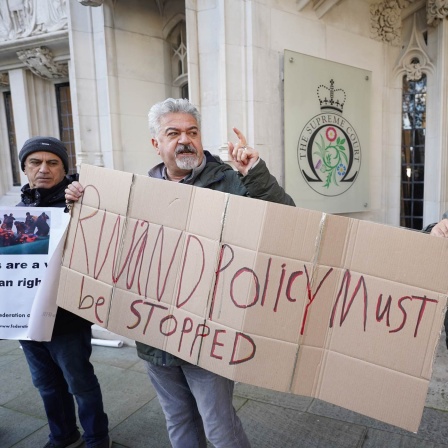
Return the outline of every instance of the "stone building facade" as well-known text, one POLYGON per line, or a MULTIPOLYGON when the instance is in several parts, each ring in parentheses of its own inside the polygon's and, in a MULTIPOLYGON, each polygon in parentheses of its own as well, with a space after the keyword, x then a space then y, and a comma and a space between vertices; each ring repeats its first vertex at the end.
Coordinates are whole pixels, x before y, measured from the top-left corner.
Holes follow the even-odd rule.
POLYGON ((280 182, 284 183, 283 86, 283 51, 288 50, 371 71, 373 93, 370 108, 371 132, 369 174, 370 203, 367 210, 350 216, 395 225, 407 225, 403 218, 404 188, 421 189, 421 220, 424 224, 438 220, 448 206, 448 0, 17 0, 1 0, 0 8, 0 205, 17 202, 19 187, 25 180, 16 163, 17 153, 24 141, 34 135, 53 135, 61 138, 70 149, 73 171, 83 162, 144 175, 159 159, 151 146, 146 114, 152 104, 167 97, 188 97, 201 110, 204 148, 226 157, 225 143, 233 137, 231 127, 236 126, 246 133, 249 144, 256 147, 280 182), (424 160, 419 159, 419 182, 405 185, 403 176, 413 177, 414 164, 407 166, 403 128, 406 128, 406 89, 421 79, 425 80, 424 95, 417 93, 418 107, 424 106, 418 134, 424 137, 424 160))

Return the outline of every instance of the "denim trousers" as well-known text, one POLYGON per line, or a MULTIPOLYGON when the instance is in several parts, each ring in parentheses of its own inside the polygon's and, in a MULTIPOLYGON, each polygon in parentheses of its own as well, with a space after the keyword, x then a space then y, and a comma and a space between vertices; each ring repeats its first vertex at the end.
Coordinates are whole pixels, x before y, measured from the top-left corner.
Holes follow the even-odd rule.
POLYGON ((104 442, 108 437, 108 418, 104 411, 100 386, 92 365, 89 360, 92 351, 90 327, 85 327, 75 333, 53 336, 51 342, 20 341, 29 366, 34 386, 38 389, 43 401, 50 429, 49 440, 56 445, 63 444, 75 435, 79 434, 76 420, 74 396, 78 406, 78 416, 84 431, 83 437, 87 447, 92 448, 104 442))
POLYGON ((207 448, 206 438, 217 448, 249 448, 250 444, 234 408, 232 402, 234 382, 197 366, 189 364, 173 367, 157 366, 145 361, 149 377, 157 393, 159 401, 165 415, 169 437, 173 448, 207 448))

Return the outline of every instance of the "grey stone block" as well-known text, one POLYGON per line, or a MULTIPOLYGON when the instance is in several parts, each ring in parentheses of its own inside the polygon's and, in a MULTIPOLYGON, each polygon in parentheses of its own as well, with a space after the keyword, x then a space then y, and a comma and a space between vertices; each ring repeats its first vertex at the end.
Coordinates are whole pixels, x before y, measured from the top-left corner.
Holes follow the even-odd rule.
POLYGON ((318 416, 295 410, 253 401, 249 401, 238 413, 243 423, 246 432, 253 447, 260 448, 339 448, 356 448, 361 447, 367 431, 365 427, 318 416))
MULTIPOLYGON (((123 370, 118 373, 113 381, 109 381, 106 388, 102 385, 104 407, 109 419, 109 424, 110 428, 114 428, 125 420, 130 417, 152 400, 156 399, 156 393, 147 375, 129 370, 123 370)), ((101 376, 99 379, 101 385, 101 376)), ((140 429, 144 430, 145 426, 140 429)))
POLYGON ((97 346, 93 346, 91 361, 117 367, 123 368, 127 368, 131 367, 139 361, 135 347, 124 346, 119 348, 111 347, 97 346))
POLYGON ((20 349, 20 345, 19 341, 15 340, 0 340, 0 355, 8 354, 12 354, 14 353, 18 354, 20 349))
POLYGON ((448 445, 435 443, 428 441, 424 441, 415 437, 402 435, 386 431, 382 431, 374 429, 369 429, 362 448, 380 448, 384 447, 391 448, 447 448, 448 445))
POLYGON ((141 408, 130 417, 114 428, 111 432, 112 439, 121 446, 133 448, 171 448, 169 440, 164 416, 158 400, 151 400, 148 404, 141 408))
POLYGON ((46 425, 47 421, 27 415, 2 407, 0 407, 0 447, 4 448, 8 448, 13 446, 46 425))
POLYGON ((286 393, 278 392, 271 390, 254 386, 241 383, 237 383, 235 386, 235 395, 243 397, 248 399, 276 405, 292 409, 303 411, 307 410, 313 400, 312 398, 286 393))
POLYGON ((1 367, 0 396, 0 405, 4 405, 23 394, 33 389, 34 387, 31 380, 31 376, 29 370, 25 357, 23 353, 19 356, 11 359, 9 355, 2 355, 1 358, 7 357, 8 362, 2 364, 1 367))

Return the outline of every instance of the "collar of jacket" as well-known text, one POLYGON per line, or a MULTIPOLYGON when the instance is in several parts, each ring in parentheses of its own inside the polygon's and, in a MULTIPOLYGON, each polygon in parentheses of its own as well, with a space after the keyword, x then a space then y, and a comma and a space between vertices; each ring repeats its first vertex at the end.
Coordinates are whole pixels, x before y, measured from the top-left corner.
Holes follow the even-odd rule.
POLYGON ((78 180, 78 174, 74 174, 70 175, 66 175, 60 183, 49 189, 41 188, 30 188, 29 183, 24 185, 21 190, 21 196, 22 202, 18 205, 33 206, 53 206, 57 204, 60 205, 65 203, 65 190, 66 186, 75 180, 78 180))

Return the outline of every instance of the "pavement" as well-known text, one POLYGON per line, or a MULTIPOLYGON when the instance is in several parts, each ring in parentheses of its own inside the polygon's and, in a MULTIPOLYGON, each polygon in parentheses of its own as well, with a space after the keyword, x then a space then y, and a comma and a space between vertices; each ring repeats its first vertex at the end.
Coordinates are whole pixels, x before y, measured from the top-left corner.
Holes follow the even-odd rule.
MULTIPOLYGON (((316 399, 271 391, 239 383, 235 386, 234 404, 241 419, 253 448, 437 448, 448 447, 448 402, 446 381, 448 377, 448 351, 445 344, 445 334, 442 332, 434 365, 433 374, 419 431, 415 434, 324 402, 316 399)), ((102 388, 105 407, 109 417, 113 448, 166 448, 170 447, 165 425, 165 420, 154 390, 146 374, 144 366, 131 343, 120 348, 94 346, 92 360, 102 388)), ((0 448, 39 448, 45 445, 49 431, 40 396, 32 384, 25 358, 18 341, 0 340, 0 448)))

